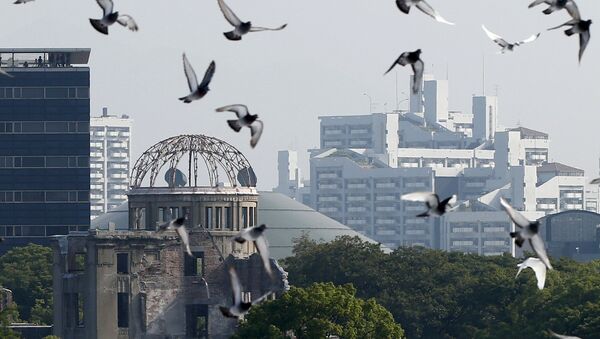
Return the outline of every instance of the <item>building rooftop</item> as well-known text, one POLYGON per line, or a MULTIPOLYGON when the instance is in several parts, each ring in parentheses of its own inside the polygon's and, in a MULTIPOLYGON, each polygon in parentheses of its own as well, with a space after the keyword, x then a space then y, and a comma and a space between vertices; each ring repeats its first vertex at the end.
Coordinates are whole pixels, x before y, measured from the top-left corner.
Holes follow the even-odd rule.
POLYGON ((46 67, 71 67, 74 65, 85 65, 88 63, 91 50, 90 48, 0 48, 0 63, 1 67, 13 68, 46 67))
POLYGON ((549 134, 538 131, 530 129, 523 127, 516 127, 518 128, 513 128, 509 130, 512 131, 519 131, 522 139, 548 139, 548 135, 549 134))
POLYGON ((584 176, 584 170, 583 170, 566 165, 556 162, 551 163, 545 163, 541 166, 536 168, 538 173, 553 173, 558 176, 584 176))

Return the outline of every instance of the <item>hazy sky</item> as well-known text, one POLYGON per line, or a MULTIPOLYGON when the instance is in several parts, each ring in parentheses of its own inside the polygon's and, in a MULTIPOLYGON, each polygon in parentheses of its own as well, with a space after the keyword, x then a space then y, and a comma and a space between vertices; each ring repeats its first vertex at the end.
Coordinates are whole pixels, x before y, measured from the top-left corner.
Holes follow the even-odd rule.
MULTIPOLYGON (((596 27, 592 24, 592 38, 580 67, 577 62, 578 37, 567 38, 561 31, 544 32, 546 28, 558 25, 570 19, 565 11, 546 16, 541 13, 544 6, 528 10, 528 0, 428 0, 454 27, 435 22, 414 8, 408 17, 398 11, 393 0, 251 0, 227 0, 240 18, 264 26, 290 25, 283 31, 248 34, 240 43, 226 40, 221 33, 231 29, 219 10, 216 0, 173 0, 169 1, 115 0, 115 10, 132 15, 141 29, 135 33, 113 25, 109 37, 96 33, 87 19, 101 17, 101 10, 93 0, 39 0, 23 5, 13 5, 7 0, 0 7, 2 47, 91 47, 91 111, 97 116, 105 105, 113 113, 130 115, 134 120, 133 161, 146 149, 162 139, 182 133, 206 134, 220 138, 239 148, 248 158, 257 172, 260 189, 271 189, 277 183, 276 162, 278 150, 292 148, 300 152, 318 145, 318 115, 368 114, 369 104, 364 92, 371 95, 378 111, 395 108, 395 72, 383 77, 383 73, 401 52, 421 48, 427 71, 442 79, 449 73, 451 109, 471 112, 471 95, 482 93, 482 60, 485 55, 485 91, 499 96, 499 123, 510 128, 517 124, 549 133, 551 140, 551 159, 584 169, 590 178, 598 173, 600 109, 600 43, 594 35, 596 27), (249 130, 236 134, 225 124, 231 114, 214 112, 215 107, 243 102, 265 122, 265 131, 256 149, 249 148, 249 130), (211 60, 216 60, 216 72, 211 85, 212 90, 204 99, 185 105, 176 99, 189 93, 180 58, 184 50, 200 78, 211 60), (485 35, 479 26, 483 23, 492 31, 512 41, 520 40, 542 30, 541 38, 509 55, 498 55, 496 46, 485 35)), ((600 23, 600 1, 580 1, 579 6, 583 16, 600 23)), ((409 68, 397 68, 400 92, 408 92, 409 68)))

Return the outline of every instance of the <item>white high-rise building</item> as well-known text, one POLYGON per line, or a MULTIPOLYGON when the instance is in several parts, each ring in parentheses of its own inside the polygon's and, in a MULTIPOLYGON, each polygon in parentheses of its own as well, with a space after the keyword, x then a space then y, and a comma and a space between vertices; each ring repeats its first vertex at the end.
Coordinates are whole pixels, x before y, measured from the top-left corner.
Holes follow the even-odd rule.
POLYGON ((132 121, 126 114, 119 117, 112 115, 108 115, 108 110, 105 106, 101 117, 92 117, 90 121, 90 197, 91 219, 116 207, 127 200, 126 193, 128 189, 131 153, 131 131, 132 121))
POLYGON ((497 128, 498 100, 497 96, 474 96, 472 101, 473 123, 473 131, 472 135, 475 140, 488 140, 493 139, 497 128))
POLYGON ((448 121, 448 114, 449 110, 448 103, 448 80, 424 80, 424 116, 427 124, 433 124, 438 123, 445 126, 448 121))

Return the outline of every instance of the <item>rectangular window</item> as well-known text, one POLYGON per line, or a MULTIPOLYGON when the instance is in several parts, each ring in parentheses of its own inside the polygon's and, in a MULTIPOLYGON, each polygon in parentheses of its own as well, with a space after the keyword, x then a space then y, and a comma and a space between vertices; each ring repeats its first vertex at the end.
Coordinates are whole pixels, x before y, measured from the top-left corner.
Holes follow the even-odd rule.
POLYGON ((129 272, 129 254, 127 253, 117 253, 117 273, 120 274, 128 274, 129 272))
POLYGON ((83 295, 82 293, 79 293, 75 294, 77 297, 77 309, 76 307, 77 313, 77 326, 82 327, 84 326, 84 300, 83 295))
POLYGON ((225 227, 233 229, 232 220, 232 211, 231 207, 225 207, 225 227))
POLYGON ((246 207, 242 207, 242 219, 241 228, 247 228, 248 226, 248 208, 246 207))
POLYGON ((44 88, 30 87, 25 87, 21 89, 21 97, 24 98, 30 99, 37 98, 44 98, 44 88))
POLYGON ((68 168, 69 163, 68 158, 69 157, 63 156, 48 156, 50 157, 46 157, 46 168, 68 168))
POLYGON ((45 129, 46 133, 64 133, 68 132, 68 122, 46 122, 45 129))
POLYGON ((254 207, 250 207, 249 210, 250 214, 249 219, 249 226, 251 227, 255 225, 255 209, 254 207))
POLYGON ((45 95, 46 93, 46 98, 67 98, 68 96, 68 88, 57 88, 48 87, 46 90, 45 95))
POLYGON ((89 132, 90 126, 88 122, 77 122, 77 132, 81 132, 79 133, 85 132, 85 133, 89 132))
POLYGON ((145 212, 145 208, 135 208, 134 211, 134 229, 145 229, 146 227, 145 212))
POLYGON ((72 322, 73 316, 72 317, 73 310, 72 303, 73 303, 72 299, 72 294, 70 293, 64 293, 63 297, 64 301, 64 304, 68 306, 65 309, 65 313, 66 327, 69 328, 73 327, 73 320, 72 322))
POLYGON ((81 88, 77 88, 77 97, 80 99, 88 99, 89 97, 89 88, 85 87, 79 87, 81 88))
POLYGON ((186 338, 192 338, 197 339, 204 338, 208 338, 208 306, 203 304, 194 304, 192 305, 187 305, 185 310, 186 314, 186 338))
POLYGON ((209 229, 212 228, 212 207, 206 207, 205 210, 205 227, 209 229))
POLYGON ((21 129, 22 133, 43 133, 44 131, 44 123, 39 121, 35 121, 37 122, 22 122, 21 125, 21 129))
POLYGON ((21 196, 22 202, 43 202, 45 201, 44 192, 42 191, 24 191, 21 196))
POLYGON ((45 160, 43 156, 38 156, 40 157, 22 157, 21 167, 38 168, 40 168, 45 166, 45 160))
POLYGON ((219 229, 222 228, 222 212, 223 208, 221 207, 216 207, 215 216, 215 228, 219 229))
POLYGON ((129 328, 129 294, 120 292, 117 295, 117 312, 118 328, 129 328))
POLYGON ((64 191, 60 192, 46 192, 46 201, 49 202, 68 202, 69 200, 69 196, 68 192, 64 191))
POLYGON ((169 216, 168 220, 176 219, 179 218, 179 208, 177 207, 170 207, 169 210, 168 216, 169 216))
POLYGON ((158 221, 161 222, 166 222, 166 217, 165 208, 161 207, 159 207, 158 212, 158 221))
POLYGON ((197 276, 202 277, 204 274, 204 256, 203 252, 192 252, 193 258, 187 255, 185 256, 184 263, 184 276, 197 276))

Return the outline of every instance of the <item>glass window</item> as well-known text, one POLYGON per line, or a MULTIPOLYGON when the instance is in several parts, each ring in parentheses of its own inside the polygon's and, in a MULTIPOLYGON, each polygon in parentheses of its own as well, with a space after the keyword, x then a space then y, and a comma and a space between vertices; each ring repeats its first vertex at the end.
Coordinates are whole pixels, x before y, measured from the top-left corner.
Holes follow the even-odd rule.
POLYGON ((216 207, 215 216, 215 228, 219 229, 222 228, 222 212, 223 208, 221 207, 216 207))
POLYGON ((184 276, 198 276, 202 277, 204 272, 204 257, 203 252, 192 252, 193 258, 185 254, 184 265, 184 276))
POLYGON ((129 328, 129 315, 128 317, 129 309, 129 294, 120 292, 117 295, 117 308, 118 328, 129 328))
POLYGON ((225 224, 224 226, 228 228, 232 228, 233 230, 231 207, 225 207, 225 224))
POLYGON ((21 133, 21 123, 19 122, 14 122, 13 127, 15 128, 13 128, 15 133, 21 133))
POLYGON ((16 98, 21 98, 21 88, 14 88, 13 91, 13 97, 16 98))
POLYGON ((195 304, 191 305, 185 305, 185 312, 186 316, 185 320, 186 328, 186 338, 208 338, 208 305, 204 304, 195 304))
POLYGON ((170 207, 168 211, 169 220, 175 219, 179 218, 179 208, 177 207, 170 207))
POLYGON ((81 157, 77 157, 77 167, 82 168, 90 167, 89 166, 89 157, 83 156, 79 156, 81 157))
POLYGON ((206 207, 205 210, 205 227, 210 229, 211 227, 212 229, 212 207, 206 207))
POLYGON ((52 156, 51 156, 46 158, 46 167, 49 168, 68 168, 69 163, 68 157, 52 156))
POLYGON ((145 229, 146 224, 145 217, 145 208, 135 208, 134 211, 134 229, 145 229))
POLYGON ((5 90, 4 88, 0 88, 0 98, 5 98, 5 90))
POLYGON ((81 132, 79 133, 85 132, 85 133, 89 132, 90 128, 89 123, 87 122, 77 122, 77 132, 81 132))
POLYGON ((44 131, 44 123, 40 121, 36 121, 34 122, 23 122, 21 123, 21 127, 22 133, 43 133, 44 131))
POLYGON ((69 234, 68 233, 69 231, 67 226, 46 226, 46 236, 59 235, 69 234))
POLYGON ((44 98, 44 88, 30 87, 25 87, 21 89, 21 97, 30 99, 33 98, 44 98))
POLYGON ((45 161, 44 157, 23 157, 22 159, 22 163, 21 167, 34 167, 36 168, 45 166, 45 161))
POLYGON ((12 133, 13 131, 13 124, 9 122, 7 122, 6 125, 6 132, 8 133, 12 133))
POLYGON ((24 191, 26 192, 22 192, 22 201, 25 202, 44 202, 44 192, 40 191, 24 191))
POLYGON ((68 94, 69 98, 75 98, 76 96, 76 89, 74 88, 69 88, 68 90, 68 94))
POLYGON ((25 236, 45 236, 45 230, 43 226, 21 226, 22 235, 25 236))
POLYGON ((246 207, 241 207, 242 211, 242 221, 241 228, 244 228, 248 227, 248 208, 246 207))
POLYGON ((68 132, 68 122, 46 122, 46 124, 45 129, 47 133, 61 133, 68 132))
POLYGON ((79 87, 81 88, 77 88, 77 97, 80 99, 88 99, 89 97, 89 88, 85 87, 79 87))
POLYGON ((117 253, 117 273, 120 274, 128 274, 129 272, 129 254, 127 253, 117 253))
POLYGON ((89 197, 89 191, 81 191, 77 192, 77 201, 80 202, 87 202, 90 200, 89 197))
POLYGON ((46 98, 67 98, 68 96, 68 89, 66 88, 57 88, 49 87, 45 89, 46 98))
POLYGON ((166 218, 165 208, 161 207, 159 207, 158 212, 158 221, 166 222, 167 221, 166 218))
POLYGON ((67 191, 64 191, 60 192, 46 192, 46 201, 49 202, 68 202, 69 200, 69 195, 67 191))

